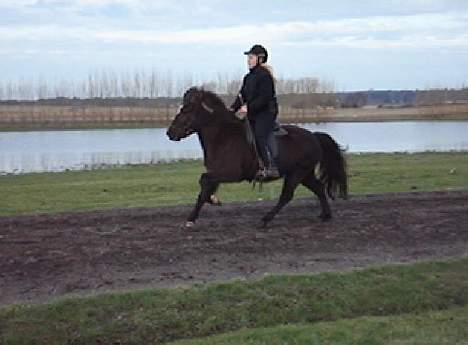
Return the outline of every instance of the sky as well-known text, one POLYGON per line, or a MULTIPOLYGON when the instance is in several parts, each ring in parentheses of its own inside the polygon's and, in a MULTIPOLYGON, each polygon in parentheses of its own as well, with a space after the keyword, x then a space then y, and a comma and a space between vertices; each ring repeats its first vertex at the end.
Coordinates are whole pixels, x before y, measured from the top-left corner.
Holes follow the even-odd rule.
POLYGON ((294 78, 315 77, 332 81, 338 91, 377 89, 404 89, 444 87, 459 87, 468 85, 468 0, 322 0, 318 1, 240 0, 233 1, 205 0, 0 0, 0 81, 27 79, 84 79, 88 73, 101 70, 121 71, 149 70, 168 71, 175 75, 187 75, 208 79, 220 73, 240 76, 247 71, 243 52, 257 42, 266 46, 270 53, 270 62, 277 76, 294 78))

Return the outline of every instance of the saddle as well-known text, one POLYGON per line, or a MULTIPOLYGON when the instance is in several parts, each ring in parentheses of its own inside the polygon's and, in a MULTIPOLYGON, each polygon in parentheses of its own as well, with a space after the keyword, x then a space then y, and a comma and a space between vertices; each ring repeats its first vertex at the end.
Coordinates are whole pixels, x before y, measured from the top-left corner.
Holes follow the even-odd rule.
MULTIPOLYGON (((275 140, 275 137, 285 136, 289 134, 288 133, 287 129, 277 122, 275 122, 275 125, 273 131, 274 136, 268 140, 275 140)), ((245 120, 246 134, 247 140, 250 145, 256 145, 255 142, 255 138, 253 130, 251 127, 249 120, 245 120)))
POLYGON ((280 124, 277 122, 275 122, 275 126, 273 132, 275 136, 283 136, 288 135, 288 131, 280 124))

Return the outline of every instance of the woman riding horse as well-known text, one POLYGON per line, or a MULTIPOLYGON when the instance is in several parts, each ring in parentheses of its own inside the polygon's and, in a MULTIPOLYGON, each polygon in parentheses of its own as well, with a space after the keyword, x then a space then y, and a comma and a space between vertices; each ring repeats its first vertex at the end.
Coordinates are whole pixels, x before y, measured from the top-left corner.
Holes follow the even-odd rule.
POLYGON ((235 112, 239 111, 241 118, 246 116, 251 125, 256 139, 257 149, 264 166, 259 170, 258 175, 259 179, 264 179, 279 178, 277 150, 270 146, 271 141, 268 140, 274 129, 278 110, 274 80, 271 71, 266 64, 268 57, 268 52, 262 45, 254 45, 250 50, 244 53, 248 57, 247 61, 250 72, 245 75, 241 89, 238 96, 230 108, 235 112))
MULTIPOLYGON (((221 183, 228 183, 246 181, 253 181, 257 178, 256 174, 259 169, 259 163, 251 144, 247 139, 244 121, 235 116, 232 110, 228 109, 221 98, 212 92, 193 87, 185 92, 182 101, 182 106, 167 131, 170 140, 179 141, 195 133, 198 137, 203 150, 203 159, 206 170, 199 178, 200 190, 195 206, 187 218, 186 227, 193 227, 204 204, 208 202, 214 202, 211 198, 221 183)), ((294 125, 288 125, 284 127, 288 134, 278 138, 279 166, 284 180, 278 203, 261 219, 261 225, 266 226, 293 197, 295 190, 300 183, 316 194, 319 199, 321 208, 320 218, 325 221, 331 219, 331 210, 326 196, 333 198, 337 193, 345 199, 347 195, 347 179, 345 158, 339 144, 326 133, 312 132, 294 125)))

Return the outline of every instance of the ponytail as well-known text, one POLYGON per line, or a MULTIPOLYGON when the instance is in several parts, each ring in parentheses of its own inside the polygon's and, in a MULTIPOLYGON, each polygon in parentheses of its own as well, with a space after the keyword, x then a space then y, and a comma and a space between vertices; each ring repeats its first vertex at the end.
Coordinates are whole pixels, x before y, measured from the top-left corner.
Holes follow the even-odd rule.
POLYGON ((276 83, 276 78, 275 80, 273 69, 271 65, 264 63, 262 63, 261 66, 262 67, 266 70, 268 71, 272 78, 275 83, 276 83))

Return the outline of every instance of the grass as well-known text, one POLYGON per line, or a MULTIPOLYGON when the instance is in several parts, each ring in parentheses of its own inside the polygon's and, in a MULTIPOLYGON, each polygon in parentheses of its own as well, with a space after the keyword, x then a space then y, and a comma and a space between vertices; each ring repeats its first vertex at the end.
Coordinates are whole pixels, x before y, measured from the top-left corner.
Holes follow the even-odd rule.
MULTIPOLYGON (((201 161, 192 161, 145 166, 137 166, 88 171, 53 173, 36 173, 18 176, 0 176, 0 215, 13 215, 60 212, 133 207, 153 207, 182 204, 193 204, 199 191, 198 177, 204 170, 201 161)), ((372 154, 348 155, 350 182, 350 193, 355 194, 460 189, 468 189, 468 152, 448 153, 388 154, 372 154)), ((265 186, 263 192, 253 191, 249 183, 222 185, 219 194, 224 202, 243 201, 278 198, 281 184, 276 182, 265 186)), ((296 196, 303 197, 312 195, 305 188, 299 187, 296 196)))
POLYGON ((304 337, 313 336, 317 339, 327 339, 326 344, 375 343, 364 339, 384 339, 389 336, 409 334, 421 343, 428 336, 424 330, 438 335, 440 340, 465 339, 467 328, 462 325, 468 314, 468 258, 455 261, 399 265, 361 270, 345 273, 325 273, 308 276, 271 276, 258 281, 237 281, 213 285, 200 285, 185 289, 160 289, 135 292, 106 294, 92 297, 65 299, 42 305, 17 305, 0 309, 0 344, 14 345, 19 344, 159 344, 179 340, 219 335, 234 331, 240 332, 200 341, 194 344, 275 344, 270 340, 279 336, 284 337, 285 343, 276 340, 276 344, 305 344, 304 337), (448 312, 431 314, 444 309, 448 312), (336 323, 319 322, 342 320, 336 323), (350 342, 360 339, 362 335, 363 342, 350 342), (445 329, 440 335, 436 329, 445 329), (450 324, 447 319, 457 319, 450 324), (445 323, 438 323, 438 319, 443 319, 445 323), (361 320, 343 320, 361 318, 361 320))
POLYGON ((417 315, 412 314, 399 316, 377 317, 364 317, 304 325, 290 325, 239 331, 230 333, 224 335, 192 340, 170 343, 174 345, 237 345, 241 344, 256 345, 278 345, 351 344, 373 345, 377 344, 394 345, 410 344, 415 345, 443 345, 468 344, 468 307, 463 307, 440 312, 429 312, 417 315))

